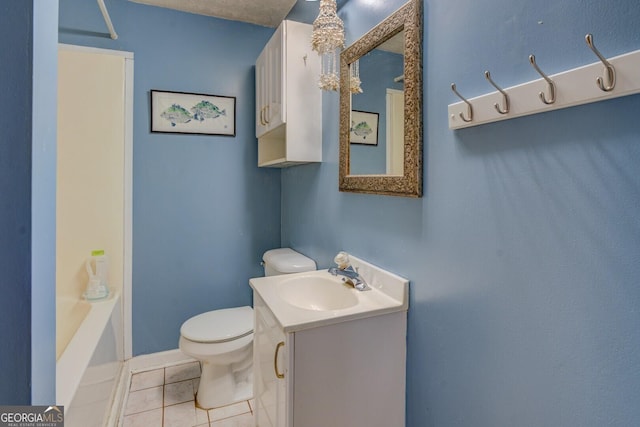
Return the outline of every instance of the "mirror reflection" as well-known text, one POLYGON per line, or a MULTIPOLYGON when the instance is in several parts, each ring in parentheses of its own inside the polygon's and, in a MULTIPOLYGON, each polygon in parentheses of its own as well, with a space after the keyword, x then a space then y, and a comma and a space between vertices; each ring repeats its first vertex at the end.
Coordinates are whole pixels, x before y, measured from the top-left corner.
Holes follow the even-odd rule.
POLYGON ((350 66, 351 86, 350 171, 350 175, 403 175, 404 153, 404 30, 365 54, 350 66))

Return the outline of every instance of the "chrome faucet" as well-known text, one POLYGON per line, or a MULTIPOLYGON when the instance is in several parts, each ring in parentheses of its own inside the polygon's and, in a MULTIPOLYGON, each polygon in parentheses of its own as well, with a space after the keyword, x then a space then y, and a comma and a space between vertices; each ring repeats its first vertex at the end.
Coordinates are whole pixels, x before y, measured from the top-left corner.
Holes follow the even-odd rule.
POLYGON ((348 265, 348 266, 344 268, 334 267, 329 268, 328 272, 334 276, 343 276, 342 281, 351 284, 356 290, 361 291, 372 290, 369 286, 358 272, 358 271, 354 269, 352 265, 348 265))

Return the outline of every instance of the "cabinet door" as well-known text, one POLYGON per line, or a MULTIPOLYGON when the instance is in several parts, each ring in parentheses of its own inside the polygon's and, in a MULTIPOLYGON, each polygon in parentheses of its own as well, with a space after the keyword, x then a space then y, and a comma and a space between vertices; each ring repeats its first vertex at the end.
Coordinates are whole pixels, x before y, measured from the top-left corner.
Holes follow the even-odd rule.
POLYGON ((267 94, 266 119, 268 131, 281 125, 284 121, 283 86, 282 82, 285 77, 283 64, 284 58, 285 35, 286 31, 285 22, 278 27, 278 28, 270 40, 266 48, 268 60, 266 78, 267 94))
POLYGON ((258 296, 254 295, 255 322, 254 333, 254 396, 256 405, 255 420, 257 427, 286 427, 286 392, 289 373, 287 368, 288 358, 287 352, 291 345, 287 342, 287 337, 271 313, 258 296))
POLYGON ((260 55, 256 61, 255 75, 256 83, 256 137, 258 138, 264 134, 267 130, 267 126, 265 113, 267 102, 267 52, 265 49, 260 55))

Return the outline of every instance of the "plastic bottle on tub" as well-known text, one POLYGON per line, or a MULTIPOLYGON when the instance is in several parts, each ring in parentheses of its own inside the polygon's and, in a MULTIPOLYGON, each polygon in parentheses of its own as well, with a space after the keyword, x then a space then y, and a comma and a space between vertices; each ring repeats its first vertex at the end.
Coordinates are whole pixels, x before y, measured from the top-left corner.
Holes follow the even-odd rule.
POLYGON ((108 259, 103 250, 94 250, 86 261, 86 268, 89 278, 86 291, 84 295, 87 300, 99 300, 107 298, 109 294, 108 281, 107 283, 108 267, 108 259), (95 265, 95 272, 93 269, 93 265, 95 265))

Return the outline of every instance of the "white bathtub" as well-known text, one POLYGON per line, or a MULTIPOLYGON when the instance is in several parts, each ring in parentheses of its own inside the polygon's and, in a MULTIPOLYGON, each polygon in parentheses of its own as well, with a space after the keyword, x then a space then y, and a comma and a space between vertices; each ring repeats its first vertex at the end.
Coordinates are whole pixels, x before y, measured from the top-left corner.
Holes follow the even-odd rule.
POLYGON ((112 413, 113 402, 120 402, 117 396, 123 365, 123 341, 122 310, 120 294, 116 294, 107 300, 91 304, 91 309, 80 325, 56 364, 56 400, 58 405, 65 405, 65 427, 100 427, 104 425, 115 425, 112 413))

